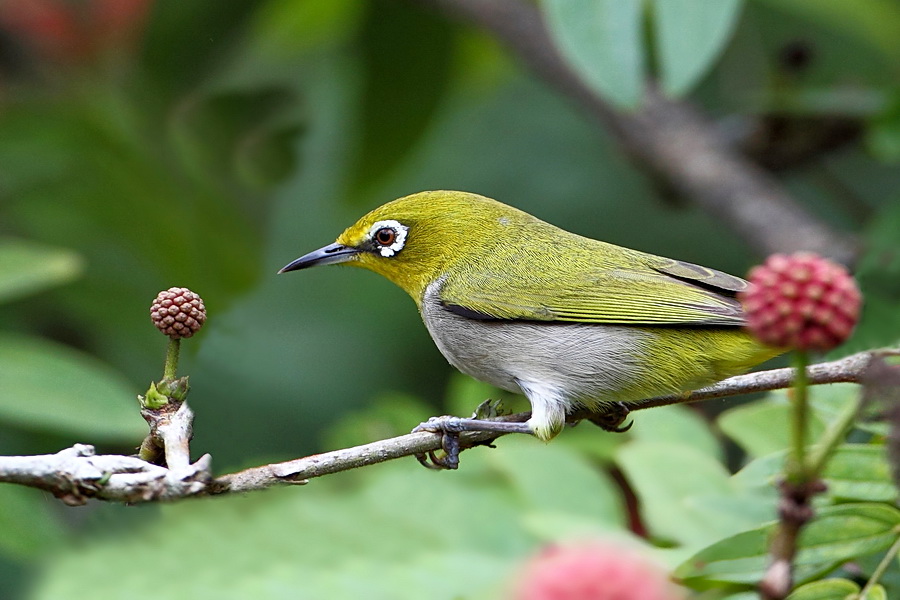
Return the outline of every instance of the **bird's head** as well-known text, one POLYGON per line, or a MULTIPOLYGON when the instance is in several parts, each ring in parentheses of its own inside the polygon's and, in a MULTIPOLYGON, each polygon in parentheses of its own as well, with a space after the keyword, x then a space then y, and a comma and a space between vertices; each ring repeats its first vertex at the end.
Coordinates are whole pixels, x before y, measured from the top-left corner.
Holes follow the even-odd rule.
POLYGON ((426 288, 455 265, 472 257, 489 253, 509 235, 514 235, 515 226, 535 219, 526 213, 479 195, 454 191, 427 191, 400 198, 374 209, 344 231, 335 242, 298 258, 281 269, 279 273, 328 264, 347 264, 362 267, 380 274, 398 285, 419 302, 426 288))

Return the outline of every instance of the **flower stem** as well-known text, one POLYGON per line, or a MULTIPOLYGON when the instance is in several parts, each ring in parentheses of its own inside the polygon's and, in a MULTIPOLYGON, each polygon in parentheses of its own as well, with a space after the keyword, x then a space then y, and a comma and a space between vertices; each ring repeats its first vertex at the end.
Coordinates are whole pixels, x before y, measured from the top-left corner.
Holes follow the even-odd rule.
POLYGON ((801 349, 794 352, 794 364, 795 376, 793 394, 794 414, 793 423, 793 455, 790 467, 788 471, 788 477, 796 483, 808 480, 809 472, 807 468, 805 455, 806 445, 806 434, 808 423, 808 401, 807 397, 808 383, 806 368, 808 364, 808 354, 801 349))
POLYGON ((167 349, 163 379, 165 381, 173 381, 176 376, 176 371, 179 358, 181 338, 170 338, 167 349))

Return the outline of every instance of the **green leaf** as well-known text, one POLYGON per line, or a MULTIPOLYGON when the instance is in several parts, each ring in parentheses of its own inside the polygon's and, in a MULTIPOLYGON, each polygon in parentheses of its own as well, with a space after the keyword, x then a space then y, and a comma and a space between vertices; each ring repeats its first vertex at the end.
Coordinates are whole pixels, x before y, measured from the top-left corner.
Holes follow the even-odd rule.
POLYGON ((0 488, 0 552, 16 558, 28 558, 37 556, 59 546, 63 539, 61 524, 56 517, 42 492, 24 487, 3 484, 0 488))
POLYGON ((0 419, 30 429, 89 437, 91 441, 99 440, 137 442, 146 431, 146 426, 140 417, 134 389, 123 377, 95 358, 59 344, 24 336, 0 334, 0 419))
MULTIPOLYGON (((848 444, 839 447, 826 464, 821 477, 826 484, 828 497, 843 501, 895 502, 898 492, 892 481, 884 447, 876 445, 856 444, 848 444)), ((752 461, 734 476, 734 480, 749 489, 773 486, 783 474, 786 452, 782 451, 752 461)))
POLYGON ((80 257, 73 252, 28 241, 9 238, 0 238, 0 303, 16 299, 71 281, 80 275, 83 267, 80 257))
POLYGON ((786 600, 845 600, 851 595, 859 592, 860 588, 856 583, 845 579, 827 579, 808 583, 797 588, 788 596, 786 600))
POLYGON ((587 517, 600 523, 623 525, 625 521, 625 512, 618 486, 606 475, 588 462, 585 458, 569 449, 561 446, 540 444, 533 439, 503 439, 502 448, 490 453, 489 460, 504 478, 508 479, 528 510, 587 517))
POLYGON ((719 519, 704 510, 704 504, 694 504, 691 498, 703 496, 727 496, 731 494, 728 472, 721 463, 692 447, 674 443, 634 442, 621 447, 618 453, 618 463, 638 497, 644 519, 652 536, 675 541, 683 544, 708 543, 713 539, 734 531, 733 521, 730 515, 723 519, 719 519))
POLYGON ((866 596, 863 600, 888 600, 887 592, 885 588, 879 584, 877 584, 870 588, 866 596))
POLYGON ((565 429, 563 433, 554 440, 554 445, 561 445, 569 448, 588 458, 599 465, 612 463, 617 449, 623 444, 629 441, 630 433, 620 434, 606 432, 588 422, 582 422, 579 426, 565 429))
POLYGON ((193 503, 189 502, 162 507, 159 520, 145 516, 142 523, 114 535, 95 535, 45 560, 31 596, 36 599, 67 598, 71 589, 91 589, 91 597, 140 599, 181 598, 320 600, 368 599, 379 600, 452 600, 478 598, 477 591, 501 591, 518 565, 536 549, 534 540, 522 531, 512 495, 502 480, 484 481, 463 471, 450 478, 419 468, 413 461, 383 465, 357 473, 339 474, 304 487, 193 503), (197 540, 217 540, 196 553, 197 540))
POLYGON ((668 95, 679 96, 688 92, 709 69, 721 53, 735 28, 744 0, 653 0, 653 22, 660 65, 660 73, 663 89, 668 95))
POLYGON ((852 444, 841 446, 827 463, 822 475, 828 487, 827 495, 840 500, 852 500, 893 503, 897 500, 898 492, 891 477, 884 446, 852 444))
MULTIPOLYGON (((821 509, 813 520, 802 530, 798 542, 798 552, 795 558, 796 580, 802 581, 835 565, 862 556, 885 550, 897 539, 896 528, 900 522, 900 511, 888 505, 867 503, 838 505, 821 509)), ((773 523, 726 538, 700 551, 676 569, 676 576, 688 581, 697 580, 751 584, 761 580, 769 560, 769 546, 778 524, 773 523)))
POLYGON ((647 442, 669 442, 691 446, 706 455, 722 459, 722 445, 712 432, 710 424, 696 411, 684 406, 667 406, 632 414, 632 418, 636 419, 634 427, 628 433, 636 440, 647 442))
MULTIPOLYGON (((792 417, 792 409, 784 392, 778 391, 770 394, 762 400, 742 405, 724 412, 719 417, 717 423, 724 433, 730 437, 750 455, 756 457, 768 455, 788 447, 791 439, 790 425, 792 417)), ((818 418, 810 418, 808 422, 807 439, 814 440, 819 438, 824 430, 824 426, 818 418)))
POLYGON ((550 32, 563 56, 591 87, 615 104, 624 108, 633 108, 638 105, 643 93, 644 69, 644 50, 642 40, 642 0, 543 0, 543 5, 550 32))

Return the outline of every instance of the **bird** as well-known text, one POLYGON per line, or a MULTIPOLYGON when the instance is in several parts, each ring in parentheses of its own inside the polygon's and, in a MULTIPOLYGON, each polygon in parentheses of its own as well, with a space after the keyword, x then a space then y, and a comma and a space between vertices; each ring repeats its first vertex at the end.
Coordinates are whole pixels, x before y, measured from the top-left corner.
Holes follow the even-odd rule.
POLYGON ((531 404, 531 417, 524 423, 457 418, 455 429, 529 433, 546 442, 563 430, 567 416, 578 409, 601 417, 616 414, 608 428, 617 431, 630 403, 657 396, 690 391, 742 373, 782 352, 759 343, 743 327, 747 318, 736 296, 749 285, 745 280, 717 270, 607 243, 566 231, 514 207, 474 193, 442 190, 411 194, 375 208, 341 233, 335 242, 301 256, 279 270, 279 274, 321 265, 338 264, 362 267, 388 278, 411 296, 438 351, 459 371, 496 387, 525 396, 531 404))

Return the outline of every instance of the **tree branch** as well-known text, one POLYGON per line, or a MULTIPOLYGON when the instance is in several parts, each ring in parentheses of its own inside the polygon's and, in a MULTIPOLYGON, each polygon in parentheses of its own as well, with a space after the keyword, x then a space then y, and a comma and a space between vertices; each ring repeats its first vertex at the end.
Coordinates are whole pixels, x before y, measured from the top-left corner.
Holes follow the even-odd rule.
MULTIPOLYGON (((694 402, 743 394, 769 391, 788 388, 793 384, 795 373, 794 369, 787 367, 735 376, 708 387, 696 390, 683 395, 675 395, 663 396, 640 401, 629 405, 631 411, 668 405, 694 402)), ((859 383, 874 353, 863 352, 848 356, 840 360, 812 365, 806 369, 809 383, 815 385, 846 382, 859 383)))
MULTIPOLYGON (((170 469, 131 456, 95 455, 93 447, 79 444, 52 455, 0 457, 0 481, 24 485, 49 491, 68 504, 83 504, 89 498, 107 501, 132 503, 174 500, 191 496, 223 494, 259 490, 278 485, 304 483, 309 479, 404 457, 440 451, 441 435, 428 432, 418 432, 354 447, 247 469, 212 479, 210 475, 211 457, 206 455, 189 465, 187 442, 193 416, 185 403, 167 417, 166 426, 161 428, 160 435, 166 443, 174 443, 180 458, 172 460, 169 450, 170 469), (168 438, 166 431, 179 432, 168 438)), ((719 398, 789 387, 793 379, 792 369, 777 369, 739 376, 690 393, 649 399, 628 406, 633 410, 719 398)), ((860 382, 874 353, 860 353, 835 361, 811 366, 808 370, 809 384, 844 382, 860 382)), ((493 432, 467 432, 460 436, 461 449, 488 444, 499 436, 493 432)), ((504 421, 525 422, 530 416, 529 412, 498 417, 504 421)), ((587 417, 586 413, 574 413, 569 420, 576 422, 587 417)))
POLYGON ((134 503, 182 498, 203 492, 207 487, 210 457, 205 455, 188 469, 175 470, 155 465, 132 456, 106 455, 96 455, 93 446, 77 444, 72 447, 50 455, 0 457, 0 482, 15 483, 46 490, 70 505, 82 505, 89 498, 108 501, 134 503))
POLYGON ((449 15, 470 22, 487 31, 504 44, 529 68, 553 87, 576 102, 613 133, 638 166, 647 170, 732 229, 760 254, 811 250, 846 264, 853 264, 857 251, 855 241, 847 235, 834 231, 796 202, 775 178, 742 155, 725 140, 716 125, 689 104, 670 100, 662 96, 654 86, 649 85, 640 108, 632 113, 616 111, 576 74, 559 54, 543 22, 538 7, 522 0, 417 0, 449 15))

